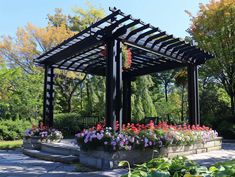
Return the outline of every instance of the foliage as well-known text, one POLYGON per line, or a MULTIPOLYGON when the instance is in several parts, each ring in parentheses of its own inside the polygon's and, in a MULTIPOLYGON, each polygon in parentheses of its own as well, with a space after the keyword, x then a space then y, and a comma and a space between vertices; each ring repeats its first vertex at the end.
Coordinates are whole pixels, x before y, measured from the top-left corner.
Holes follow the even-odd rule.
POLYGON ((0 120, 0 141, 3 140, 18 140, 23 138, 24 136, 25 129, 29 128, 31 126, 30 122, 22 120, 16 119, 17 120, 13 120, 9 119, 11 120, 0 120))
MULTIPOLYGON (((17 32, 15 37, 3 36, 0 41, 0 57, 1 61, 0 76, 0 83, 2 87, 0 89, 0 117, 5 119, 10 118, 16 118, 37 119, 42 116, 43 78, 42 70, 34 66, 33 60, 43 52, 47 51, 83 29, 95 21, 103 17, 104 13, 103 9, 96 9, 89 3, 87 11, 76 7, 75 10, 75 17, 63 15, 61 10, 56 9, 56 15, 48 15, 49 24, 45 27, 37 27, 29 23, 23 28, 18 28, 17 32)), ((60 71, 55 71, 56 75, 55 82, 55 104, 55 112, 70 112, 76 110, 80 110, 86 112, 90 108, 86 102, 86 97, 79 97, 86 88, 82 83, 84 79, 84 75, 79 73, 60 71), (87 107, 83 107, 86 103, 87 107)), ((93 83, 88 85, 89 87, 93 86, 93 83)), ((103 102, 99 100, 96 102, 103 102)), ((96 110, 97 106, 93 109, 96 110)))
POLYGON ((175 84, 180 87, 181 103, 181 121, 184 121, 184 119, 186 116, 185 117, 186 113, 185 108, 186 107, 185 105, 187 101, 185 99, 185 90, 187 87, 188 86, 187 81, 188 81, 187 78, 188 77, 187 70, 185 69, 183 69, 179 71, 175 76, 175 84))
POLYGON ((81 114, 77 113, 62 113, 58 114, 55 114, 54 117, 54 127, 59 130, 62 131, 65 136, 74 136, 74 134, 80 131, 84 128, 91 127, 89 126, 94 126, 98 121, 98 117, 90 117, 82 116, 81 114))
POLYGON ((88 3, 87 4, 88 9, 84 9, 77 7, 73 7, 74 16, 68 15, 68 16, 63 14, 62 9, 57 8, 56 10, 55 8, 55 13, 54 15, 50 15, 49 13, 48 17, 49 23, 50 23, 54 26, 61 26, 62 24, 66 26, 68 28, 73 31, 80 31, 84 29, 93 23, 97 21, 103 17, 105 13, 103 9, 99 8, 95 8, 92 4, 88 3))
POLYGON ((235 135, 235 124, 232 123, 232 119, 235 117, 231 117, 230 120, 231 121, 227 121, 230 119, 226 120, 222 120, 219 125, 218 124, 216 128, 220 133, 222 136, 223 134, 223 137, 230 139, 234 139, 235 135))
POLYGON ((54 127, 62 131, 64 135, 72 135, 79 131, 82 123, 81 116, 79 114, 75 113, 62 113, 58 114, 55 114, 54 117, 54 127))
POLYGON ((21 67, 25 72, 30 73, 34 73, 36 68, 33 62, 33 59, 43 52, 48 51, 48 50, 62 42, 69 37, 73 36, 75 32, 72 32, 63 25, 56 27, 50 25, 50 23, 47 27, 41 28, 37 27, 30 23, 29 23, 23 28, 18 28, 16 35, 16 39, 8 36, 3 36, 0 45, 0 54, 7 63, 9 65, 12 67, 21 67))
POLYGON ((138 120, 145 117, 146 116, 148 117, 153 116, 153 117, 157 116, 156 108, 155 108, 152 97, 151 98, 151 93, 150 91, 154 84, 150 75, 145 75, 147 76, 138 77, 135 82, 132 83, 132 94, 133 92, 132 99, 132 105, 135 105, 132 109, 133 118, 138 120))
POLYGON ((20 148, 21 147, 23 143, 22 140, 16 140, 12 141, 0 141, 0 148, 1 150, 4 149, 8 149, 6 150, 20 148))
MULTIPOLYGON (((169 125, 165 122, 161 122, 156 126, 151 120, 150 123, 146 125, 142 124, 131 124, 123 125, 121 132, 113 131, 111 127, 104 128, 104 125, 99 124, 95 127, 88 129, 83 130, 82 132, 75 135, 77 141, 81 148, 85 150, 96 149, 97 147, 101 147, 108 151, 127 150, 137 149, 154 148, 160 148, 164 146, 173 145, 189 145, 197 143, 201 143, 212 140, 218 136, 217 132, 212 130, 208 127, 202 126, 203 127, 198 126, 182 125, 169 125)), ((117 124, 116 127, 120 127, 117 124)))
MULTIPOLYGON (((56 105, 57 112, 64 112, 62 113, 68 112, 68 113, 78 109, 81 112, 86 112, 86 115, 92 115, 93 107, 96 108, 98 107, 93 106, 91 102, 92 98, 95 94, 92 89, 96 83, 96 79, 88 78, 83 74, 74 72, 60 71, 56 70, 56 75, 55 83, 56 89, 56 99, 55 97, 56 105), (85 96, 83 98, 83 92, 86 92, 85 96), (92 84, 89 83, 92 82, 92 84)), ((56 9, 54 15, 48 15, 49 23, 54 27, 66 26, 66 29, 72 32, 72 31, 76 33, 79 32, 100 19, 104 16, 104 9, 97 9, 89 3, 87 3, 88 9, 82 9, 77 7, 73 8, 75 15, 73 16, 67 16, 62 13, 62 9, 56 9)), ((100 102, 100 100, 97 101, 100 102)))
POLYGON ((2 64, 0 67, 0 86, 1 84, 0 93, 0 117, 7 119, 10 118, 16 119, 17 118, 28 120, 36 119, 40 114, 42 106, 42 101, 37 101, 42 99, 42 84, 40 80, 42 80, 42 76, 40 73, 36 73, 28 75, 27 76, 21 68, 8 68, 2 64))
MULTIPOLYGON (((220 177, 224 176, 229 177, 233 177, 235 174, 235 162, 234 160, 227 162, 222 163, 218 163, 213 166, 209 168, 202 166, 200 166, 196 163, 187 159, 186 157, 182 157, 178 156, 171 159, 163 158, 155 158, 143 164, 139 165, 131 171, 129 169, 129 173, 122 176, 123 177, 220 177)), ((120 166, 124 166, 126 164, 122 160, 119 164, 120 166)))
POLYGON ((215 59, 212 60, 205 65, 203 67, 208 76, 215 78, 217 82, 221 84, 227 93, 230 97, 231 101, 231 111, 234 115, 235 103, 235 68, 235 49, 234 45, 235 37, 235 5, 234 0, 225 0, 217 1, 213 0, 207 5, 200 4, 200 9, 198 14, 194 17, 189 13, 191 17, 192 24, 189 31, 193 38, 198 44, 199 46, 215 55, 215 59))

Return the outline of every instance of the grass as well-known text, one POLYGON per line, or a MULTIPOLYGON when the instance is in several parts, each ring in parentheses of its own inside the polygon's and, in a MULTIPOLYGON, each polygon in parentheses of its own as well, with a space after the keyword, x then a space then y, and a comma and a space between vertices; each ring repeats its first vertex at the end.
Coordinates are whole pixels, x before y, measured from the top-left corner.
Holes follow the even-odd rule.
POLYGON ((0 141, 0 149, 9 149, 7 150, 12 149, 20 148, 22 146, 23 142, 22 140, 15 140, 13 141, 0 141))

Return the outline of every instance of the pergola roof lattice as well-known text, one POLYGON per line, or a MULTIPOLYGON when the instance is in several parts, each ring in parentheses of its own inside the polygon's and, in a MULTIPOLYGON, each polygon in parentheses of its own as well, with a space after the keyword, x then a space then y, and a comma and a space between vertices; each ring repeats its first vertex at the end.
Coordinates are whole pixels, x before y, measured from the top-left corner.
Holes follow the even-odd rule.
POLYGON ((105 43, 109 37, 116 38, 120 40, 130 48, 132 52, 132 64, 130 69, 124 71, 125 74, 129 74, 132 76, 137 76, 179 67, 185 66, 190 63, 198 65, 204 63, 207 59, 212 58, 212 55, 178 38, 173 37, 173 35, 169 35, 164 31, 162 31, 158 28, 143 22, 139 19, 134 19, 131 15, 127 15, 115 8, 111 9, 112 13, 74 36, 66 40, 62 43, 39 57, 34 61, 40 65, 45 65, 66 70, 83 72, 85 73, 105 76, 106 60, 101 54, 101 50, 105 48, 105 43))

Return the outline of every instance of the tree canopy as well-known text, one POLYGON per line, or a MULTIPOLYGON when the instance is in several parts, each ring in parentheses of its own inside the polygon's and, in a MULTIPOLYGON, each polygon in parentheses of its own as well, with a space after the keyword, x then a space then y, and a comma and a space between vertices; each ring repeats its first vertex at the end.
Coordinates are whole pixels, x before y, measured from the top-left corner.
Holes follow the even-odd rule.
POLYGON ((200 4, 200 9, 198 13, 195 17, 190 14, 192 22, 192 24, 189 31, 193 38, 198 44, 202 48, 214 54, 215 58, 206 64, 203 68, 207 76, 211 76, 215 78, 223 87, 226 91, 230 97, 231 101, 231 109, 233 116, 235 112, 235 0, 224 0, 218 1, 212 0, 208 5, 200 4))

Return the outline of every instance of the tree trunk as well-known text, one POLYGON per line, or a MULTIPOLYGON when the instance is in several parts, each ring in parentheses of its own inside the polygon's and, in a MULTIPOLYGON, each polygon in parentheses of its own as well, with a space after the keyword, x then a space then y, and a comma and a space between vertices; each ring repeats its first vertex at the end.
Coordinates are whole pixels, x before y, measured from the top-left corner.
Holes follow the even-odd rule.
POLYGON ((91 95, 90 92, 89 85, 87 82, 86 84, 87 98, 88 108, 88 112, 91 116, 93 108, 92 107, 91 95))
POLYGON ((230 96, 231 102, 231 111, 232 115, 235 115, 235 95, 231 94, 230 96))
POLYGON ((165 97, 166 102, 168 102, 168 89, 167 88, 168 84, 165 83, 164 85, 165 97))
POLYGON ((80 98, 81 100, 80 101, 81 111, 83 111, 83 95, 82 91, 83 93, 82 89, 82 85, 80 88, 80 98))
POLYGON ((181 120, 183 123, 184 119, 184 86, 182 86, 181 100, 181 120))
MULTIPOLYGON (((165 97, 166 103, 168 103, 168 83, 165 83, 164 85, 165 97)), ((171 115, 167 114, 167 119, 169 123, 170 121, 170 116, 171 115)))
POLYGON ((68 110, 67 110, 69 114, 71 111, 71 107, 72 101, 71 100, 73 99, 69 98, 68 99, 68 110))

